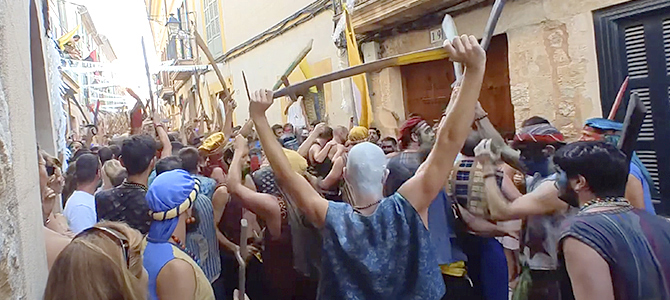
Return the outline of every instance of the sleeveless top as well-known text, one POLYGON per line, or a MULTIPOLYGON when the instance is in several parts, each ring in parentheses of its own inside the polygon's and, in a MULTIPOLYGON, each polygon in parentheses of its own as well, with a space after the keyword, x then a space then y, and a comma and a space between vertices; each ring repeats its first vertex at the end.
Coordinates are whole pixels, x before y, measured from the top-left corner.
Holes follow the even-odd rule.
POLYGON ((218 224, 218 229, 232 242, 237 245, 241 244, 240 243, 241 227, 240 221, 242 217, 243 213, 243 207, 241 202, 234 195, 230 195, 230 199, 226 205, 224 212, 221 217, 218 224))
MULTIPOLYGON (((532 270, 557 270, 559 266, 558 259, 558 243, 561 232, 560 225, 568 217, 577 212, 576 208, 570 207, 567 212, 561 213, 560 211, 550 215, 535 215, 527 217, 522 227, 520 246, 521 251, 520 256, 521 263, 526 265, 532 270)), ((538 172, 534 177, 527 177, 527 189, 528 193, 532 192, 543 183, 547 181, 555 181, 557 175, 553 174, 547 177, 541 177, 538 172)))
POLYGON ((670 246, 670 221, 664 218, 653 215, 643 210, 628 208, 621 208, 608 211, 590 212, 583 212, 566 221, 562 227, 561 243, 568 237, 574 238, 584 243, 596 251, 609 264, 615 299, 619 300, 664 299, 670 299, 670 257, 666 254, 670 246))
POLYGON ((366 216, 354 212, 352 207, 345 203, 329 202, 325 223, 321 231, 323 244, 321 275, 319 282, 318 299, 401 299, 405 300, 420 299, 424 300, 439 299, 445 294, 445 286, 433 247, 430 241, 430 234, 416 211, 402 195, 397 193, 382 200, 372 215, 366 216))
POLYGON ((214 300, 214 293, 208 280, 202 270, 190 256, 175 246, 169 243, 159 243, 147 242, 143 255, 143 263, 144 267, 147 271, 149 279, 149 300, 158 300, 157 289, 157 278, 162 268, 169 262, 174 259, 179 259, 189 263, 192 267, 195 275, 196 285, 194 299, 201 300, 214 300))
POLYGON ((195 230, 186 232, 186 246, 194 255, 199 260, 199 264, 210 282, 212 282, 219 278, 221 271, 221 265, 218 242, 216 235, 213 212, 213 207, 210 199, 205 194, 201 193, 197 197, 194 203, 194 207, 193 211, 196 219, 195 230))

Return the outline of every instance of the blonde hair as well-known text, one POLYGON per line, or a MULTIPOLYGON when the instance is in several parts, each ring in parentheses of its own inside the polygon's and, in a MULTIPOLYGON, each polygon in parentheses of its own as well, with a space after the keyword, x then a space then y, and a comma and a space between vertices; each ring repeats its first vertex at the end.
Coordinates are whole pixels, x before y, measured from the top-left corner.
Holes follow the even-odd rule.
POLYGON ((106 162, 103 166, 103 170, 104 174, 108 177, 113 187, 116 187, 122 184, 127 177, 127 172, 125 168, 121 165, 120 161, 115 159, 111 159, 106 162))
POLYGON ((148 292, 147 283, 142 280, 144 272, 142 262, 142 234, 123 223, 115 222, 100 222, 94 227, 110 229, 119 233, 128 240, 128 264, 123 249, 118 241, 101 230, 90 230, 72 240, 70 244, 64 248, 56 259, 50 271, 44 297, 45 300, 67 299, 74 300, 86 300, 90 299, 105 300, 143 300, 147 298, 148 292))

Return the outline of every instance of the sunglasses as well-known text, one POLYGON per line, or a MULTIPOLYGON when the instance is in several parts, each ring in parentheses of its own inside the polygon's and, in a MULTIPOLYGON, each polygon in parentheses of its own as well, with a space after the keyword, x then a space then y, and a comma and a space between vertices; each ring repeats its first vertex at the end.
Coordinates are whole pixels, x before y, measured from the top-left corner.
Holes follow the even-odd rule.
POLYGON ((87 234, 94 231, 101 232, 114 241, 122 248, 127 267, 129 269, 129 241, 124 235, 117 231, 109 228, 103 227, 98 227, 94 226, 84 230, 78 234, 73 238, 73 241, 78 238, 87 234))

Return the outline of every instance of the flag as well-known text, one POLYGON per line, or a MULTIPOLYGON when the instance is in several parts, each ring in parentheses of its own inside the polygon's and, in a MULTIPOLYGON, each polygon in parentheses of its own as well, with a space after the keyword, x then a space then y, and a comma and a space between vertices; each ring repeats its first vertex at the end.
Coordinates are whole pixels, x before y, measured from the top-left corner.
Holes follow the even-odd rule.
POLYGON ((81 25, 77 25, 73 30, 60 37, 58 40, 60 49, 64 49, 64 45, 68 42, 70 41, 70 40, 76 33, 79 30, 80 26, 81 25))
MULTIPOLYGON (((373 120, 373 116, 371 104, 369 97, 366 74, 361 74, 352 77, 353 85, 352 84, 355 106, 355 112, 358 118, 358 125, 369 128, 373 120)), ((343 4, 343 16, 346 21, 345 35, 348 57, 349 67, 362 64, 362 60, 360 56, 355 34, 349 13, 345 4, 343 4)))

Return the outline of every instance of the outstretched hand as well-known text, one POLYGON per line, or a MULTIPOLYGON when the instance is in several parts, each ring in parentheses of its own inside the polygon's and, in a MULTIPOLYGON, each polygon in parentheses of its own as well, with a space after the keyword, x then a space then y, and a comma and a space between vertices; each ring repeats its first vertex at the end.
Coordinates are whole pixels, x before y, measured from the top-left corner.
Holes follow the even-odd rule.
POLYGON ((264 116, 267 109, 272 105, 273 101, 273 92, 269 90, 262 89, 254 92, 251 95, 251 100, 249 106, 249 110, 251 118, 257 117, 264 116))
POLYGON ((239 152, 244 157, 249 154, 248 141, 246 138, 241 135, 237 135, 234 142, 234 147, 236 152, 239 152))
POLYGON ((486 64, 486 53, 477 40, 473 35, 468 36, 463 34, 461 37, 457 37, 452 41, 445 40, 443 46, 448 53, 450 60, 464 64, 466 68, 479 68, 484 69, 486 64))

